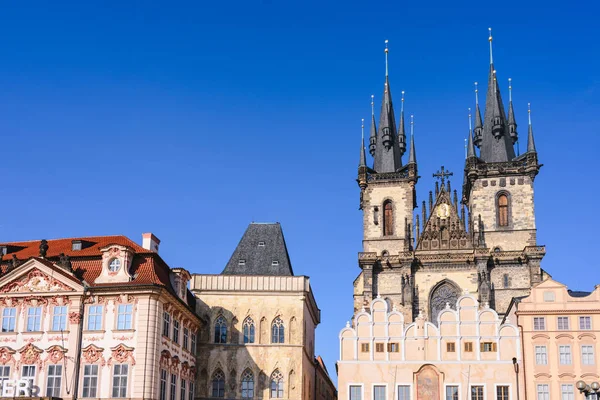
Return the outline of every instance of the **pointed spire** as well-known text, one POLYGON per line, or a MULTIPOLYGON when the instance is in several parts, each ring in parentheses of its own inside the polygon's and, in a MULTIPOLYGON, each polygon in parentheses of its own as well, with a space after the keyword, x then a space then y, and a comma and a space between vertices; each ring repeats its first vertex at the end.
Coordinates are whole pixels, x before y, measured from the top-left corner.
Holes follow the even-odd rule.
POLYGON ((489 42, 490 60, 490 65, 494 64, 493 63, 492 43, 492 28, 490 27, 488 28, 489 32, 489 39, 488 37, 489 42))
POLYGON ((531 152, 535 153, 536 151, 533 133, 531 118, 531 110, 530 103, 528 103, 528 125, 529 123, 528 130, 528 137, 527 152, 531 152))
POLYGON ((360 121, 362 122, 361 127, 361 139, 359 167, 365 167, 366 165, 366 156, 364 142, 364 118, 360 121))
POLYGON ((405 132, 404 113, 404 100, 405 90, 400 93, 402 94, 401 103, 401 110, 399 126, 398 133, 398 142, 401 156, 405 153, 406 149, 406 136, 405 132))
POLYGON ((388 45, 388 41, 386 38, 385 43, 385 72, 386 78, 389 74, 388 73, 388 51, 389 53, 388 45))
POLYGON ((409 157, 408 163, 416 163, 416 152, 415 148, 414 129, 414 115, 411 114, 411 123, 410 121, 411 129, 411 143, 409 157))
POLYGON ((483 125, 481 115, 478 98, 478 82, 475 82, 475 96, 476 100, 475 117, 474 141, 474 144, 479 147, 481 146, 483 129, 483 125))
POLYGON ((472 128, 472 119, 471 110, 469 107, 469 131, 467 149, 467 159, 469 158, 476 157, 476 153, 473 139, 472 128))
POLYGON ((369 147, 369 151, 372 157, 375 155, 376 147, 377 135, 377 131, 374 113, 374 95, 371 95, 371 104, 372 114, 370 132, 369 147))
POLYGON ((517 141, 518 137, 517 130, 517 126, 514 114, 512 99, 512 80, 513 79, 509 78, 509 104, 508 123, 509 133, 511 137, 513 145, 517 141))

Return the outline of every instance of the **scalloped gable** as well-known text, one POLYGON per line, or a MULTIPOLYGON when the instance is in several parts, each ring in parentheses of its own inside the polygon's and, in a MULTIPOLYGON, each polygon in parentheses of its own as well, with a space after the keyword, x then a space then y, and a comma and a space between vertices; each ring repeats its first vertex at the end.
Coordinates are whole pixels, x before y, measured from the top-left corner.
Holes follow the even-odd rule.
POLYGON ((71 273, 44 259, 33 258, 0 277, 0 293, 32 293, 55 292, 63 292, 82 291, 83 287, 80 281, 71 273))

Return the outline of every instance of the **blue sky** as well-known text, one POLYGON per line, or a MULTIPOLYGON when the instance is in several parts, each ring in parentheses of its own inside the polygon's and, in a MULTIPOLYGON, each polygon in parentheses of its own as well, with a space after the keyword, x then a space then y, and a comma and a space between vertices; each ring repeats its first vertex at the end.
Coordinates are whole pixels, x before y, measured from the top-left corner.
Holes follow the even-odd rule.
POLYGON ((361 214, 358 210, 359 191, 356 182, 361 118, 369 119, 371 93, 380 104, 384 75, 383 39, 390 40, 390 82, 396 105, 405 89, 407 113, 415 113, 415 132, 420 180, 417 189, 419 204, 433 187, 432 175, 442 164, 454 172, 453 187, 460 188, 464 156, 463 141, 468 131, 467 108, 474 106, 473 81, 486 82, 488 67, 487 27, 493 26, 495 63, 505 100, 508 77, 513 79, 513 96, 521 138, 526 139, 526 102, 531 102, 537 148, 543 168, 535 182, 538 243, 548 245, 542 267, 573 289, 590 290, 600 281, 597 264, 587 253, 597 245, 598 214, 593 202, 598 195, 597 149, 600 144, 600 55, 597 20, 598 6, 589 2, 439 2, 298 2, 267 0, 236 2, 15 2, 4 4, 0 16, 0 147, 3 151, 0 237, 1 241, 113 234, 124 234, 140 242, 142 232, 152 231, 162 240, 161 253, 170 265, 184 267, 194 273, 220 273, 249 222, 281 221, 296 274, 309 275, 322 315, 315 345, 335 379, 339 331, 352 314, 352 282, 359 272, 356 257, 361 248, 361 214))

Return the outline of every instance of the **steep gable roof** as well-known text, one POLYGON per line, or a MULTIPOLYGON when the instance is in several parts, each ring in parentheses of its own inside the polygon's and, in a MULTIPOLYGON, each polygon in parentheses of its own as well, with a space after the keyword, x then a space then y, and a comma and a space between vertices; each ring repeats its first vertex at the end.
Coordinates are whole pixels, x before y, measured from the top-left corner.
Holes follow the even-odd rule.
POLYGON ((222 273, 226 275, 251 275, 274 276, 294 276, 281 226, 279 223, 251 223, 245 232, 222 273))

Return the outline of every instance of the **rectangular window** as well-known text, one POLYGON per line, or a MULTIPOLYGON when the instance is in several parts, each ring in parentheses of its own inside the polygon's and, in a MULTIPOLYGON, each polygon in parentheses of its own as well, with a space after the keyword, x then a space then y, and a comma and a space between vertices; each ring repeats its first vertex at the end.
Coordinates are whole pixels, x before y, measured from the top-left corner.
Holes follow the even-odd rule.
POLYGON ((550 400, 549 393, 549 385, 547 384, 538 384, 537 387, 537 400, 550 400))
POLYGON ((118 306, 117 315, 117 330, 127 330, 132 329, 132 304, 122 304, 118 306))
POLYGON ((23 379, 27 379, 29 382, 29 388, 33 388, 34 386, 35 377, 36 373, 36 366, 32 365, 24 365, 22 368, 22 373, 21 378, 23 379))
POLYGON ((2 388, 3 382, 6 380, 10 379, 10 366, 0 366, 0 391, 2 388))
POLYGON ((535 356, 536 364, 539 365, 546 365, 548 364, 547 353, 547 347, 545 346, 535 346, 535 356))
POLYGON ((455 352, 455 343, 453 342, 446 342, 447 352, 455 352))
POLYGON ((361 352, 369 352, 369 343, 361 343, 361 352))
POLYGON ((362 400, 361 386, 350 386, 349 391, 349 400, 362 400))
POLYGON ((41 307, 28 307, 27 326, 27 331, 32 332, 41 331, 41 307))
POLYGON ((388 352, 398 352, 399 350, 399 344, 397 343, 388 343, 387 348, 388 346, 388 352))
POLYGON ((580 330, 590 330, 592 329, 591 322, 591 317, 589 316, 582 316, 580 317, 579 318, 579 324, 580 330))
POLYGON ((497 350, 497 348, 496 343, 492 342, 483 342, 481 343, 480 344, 480 351, 483 352, 496 352, 497 350))
POLYGON ((179 320, 175 319, 173 319, 173 335, 172 339, 175 344, 179 343, 179 338, 180 324, 179 320))
MULTIPOLYGON (((189 396, 188 400, 194 400, 195 392, 195 385, 193 380, 190 380, 189 385, 188 398, 189 396)), ((184 400, 186 399, 181 399, 184 400)))
POLYGON ((186 380, 184 380, 183 377, 180 381, 180 400, 185 400, 186 398, 186 380))
POLYGON ((557 329, 560 330, 569 330, 569 317, 564 316, 562 317, 558 317, 557 320, 557 329))
POLYGON ((410 400, 410 386, 408 385, 399 385, 398 388, 398 400, 410 400))
POLYGON ((2 318, 2 332, 14 332, 15 330, 16 316, 16 308, 5 308, 3 309, 2 318))
POLYGON ((67 306, 54 306, 53 310, 52 331, 62 331, 66 330, 67 306))
MULTIPOLYGON (((103 306, 99 305, 89 307, 88 323, 87 330, 101 330, 102 328, 103 310, 103 306)), ((94 397, 96 396, 91 396, 94 397)))
POLYGON ((446 386, 445 400, 459 400, 459 387, 457 386, 446 386))
POLYGON ((84 365, 83 383, 82 396, 84 398, 93 398, 97 397, 98 372, 98 365, 84 365))
POLYGON ((571 346, 569 345, 563 345, 559 346, 559 356, 560 364, 563 365, 569 365, 572 363, 571 350, 571 346))
POLYGON ((533 320, 533 329, 536 331, 542 331, 546 329, 545 324, 545 317, 534 317, 533 320))
POLYGON ((191 336, 191 348, 190 350, 195 356, 196 352, 196 340, 197 336, 196 333, 192 333, 191 336))
POLYGON ((163 332, 162 334, 168 338, 170 335, 170 329, 171 317, 169 313, 165 312, 163 314, 163 332))
POLYGON ((484 400, 483 394, 484 390, 483 386, 471 386, 471 400, 484 400))
POLYGON ((379 353, 384 351, 384 344, 382 343, 376 343, 376 352, 378 352, 379 353))
POLYGON ((186 327, 184 327, 183 332, 183 349, 188 349, 189 339, 189 329, 186 327))
POLYGON ((166 396, 167 378, 167 374, 166 370, 161 370, 160 373, 160 400, 166 400, 166 396))
POLYGON ((49 365, 48 368, 46 397, 61 397, 61 392, 62 370, 62 365, 49 365))
POLYGON ((473 343, 471 342, 465 342, 464 345, 464 351, 467 352, 472 352, 473 350, 473 343))
POLYGON ((176 385, 177 377, 175 374, 171 374, 170 389, 170 400, 176 400, 176 385))
POLYGON ((509 386, 497 386, 496 389, 496 400, 509 400, 509 386))
POLYGON ((123 398, 127 397, 128 373, 128 364, 115 364, 113 367, 113 381, 112 398, 123 398))
POLYGON ((583 345, 581 346, 582 358, 582 364, 587 365, 593 365, 595 364, 594 357, 594 347, 591 345, 583 345))
POLYGON ((387 400, 386 397, 386 386, 379 385, 375 385, 377 386, 374 386, 374 390, 373 399, 376 400, 387 400))
POLYGON ((574 400, 574 386, 571 384, 561 384, 561 400, 574 400))

